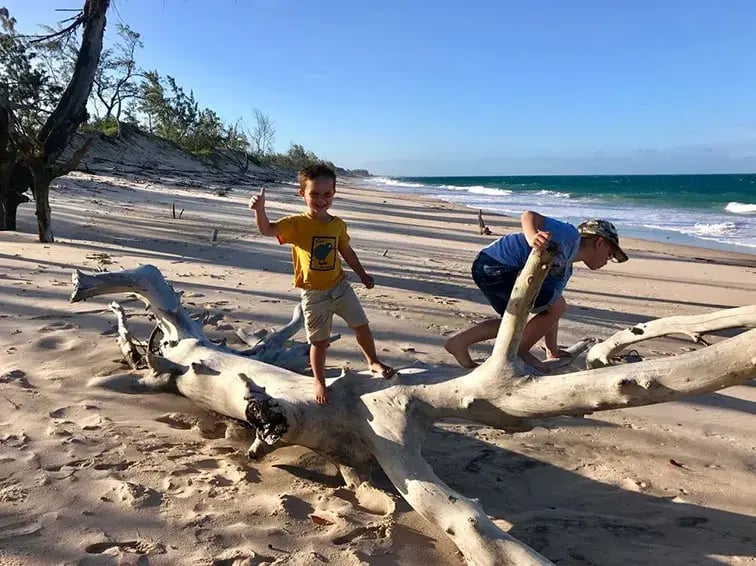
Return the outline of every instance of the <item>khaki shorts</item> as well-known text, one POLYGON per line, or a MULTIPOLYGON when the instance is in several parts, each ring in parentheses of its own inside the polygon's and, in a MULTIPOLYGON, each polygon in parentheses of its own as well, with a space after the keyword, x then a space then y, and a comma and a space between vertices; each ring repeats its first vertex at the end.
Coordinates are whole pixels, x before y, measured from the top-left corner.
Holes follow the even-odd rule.
POLYGON ((333 315, 337 314, 346 322, 349 327, 353 328, 368 324, 368 320, 356 294, 346 279, 342 279, 338 284, 327 290, 303 289, 301 293, 301 299, 305 321, 305 329, 309 343, 328 340, 331 333, 333 315))

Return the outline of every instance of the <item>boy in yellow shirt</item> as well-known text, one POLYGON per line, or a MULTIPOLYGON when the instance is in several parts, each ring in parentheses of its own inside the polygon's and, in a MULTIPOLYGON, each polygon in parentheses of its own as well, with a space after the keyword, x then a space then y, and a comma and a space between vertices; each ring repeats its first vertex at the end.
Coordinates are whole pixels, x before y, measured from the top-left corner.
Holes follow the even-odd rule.
POLYGON ((254 210, 257 228, 262 235, 277 237, 280 244, 291 244, 295 287, 300 288, 307 337, 310 344, 310 362, 315 380, 315 398, 320 405, 329 401, 324 378, 326 356, 331 330, 333 315, 338 314, 351 328, 372 372, 386 378, 391 377, 396 372, 378 359, 374 341, 365 313, 341 266, 340 255, 367 288, 374 288, 374 280, 364 269, 349 242, 346 223, 328 212, 335 194, 336 176, 334 171, 324 163, 305 167, 298 175, 300 194, 305 201, 306 211, 302 214, 286 217, 272 223, 268 218, 265 209, 265 189, 250 198, 249 207, 254 210))

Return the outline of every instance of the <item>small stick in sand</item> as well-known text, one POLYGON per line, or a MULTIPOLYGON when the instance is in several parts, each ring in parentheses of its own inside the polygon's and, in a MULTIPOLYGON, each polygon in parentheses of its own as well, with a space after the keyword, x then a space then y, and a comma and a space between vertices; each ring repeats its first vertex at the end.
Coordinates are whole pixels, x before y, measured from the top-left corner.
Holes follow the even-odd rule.
POLYGON ((479 233, 482 235, 491 235, 491 231, 485 224, 482 214, 482 209, 479 209, 478 216, 479 233))

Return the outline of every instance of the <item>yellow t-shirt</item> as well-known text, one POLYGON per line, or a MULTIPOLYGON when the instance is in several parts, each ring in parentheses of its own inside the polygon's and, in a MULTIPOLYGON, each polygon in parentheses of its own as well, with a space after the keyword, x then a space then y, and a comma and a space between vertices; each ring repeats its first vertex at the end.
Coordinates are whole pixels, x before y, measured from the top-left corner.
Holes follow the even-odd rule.
POLYGON ((337 217, 332 217, 329 222, 324 223, 303 214, 281 218, 275 223, 278 228, 277 238, 280 244, 291 244, 295 288, 326 290, 337 284, 345 275, 341 265, 339 250, 342 246, 349 243, 346 223, 337 217))

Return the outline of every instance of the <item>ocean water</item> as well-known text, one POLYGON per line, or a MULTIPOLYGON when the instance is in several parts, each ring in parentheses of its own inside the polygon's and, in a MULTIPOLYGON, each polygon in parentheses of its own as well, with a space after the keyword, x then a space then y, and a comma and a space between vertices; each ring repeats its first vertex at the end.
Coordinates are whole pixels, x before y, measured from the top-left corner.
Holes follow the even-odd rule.
POLYGON ((558 176, 406 177, 373 177, 361 180, 360 184, 391 191, 424 195, 482 210, 517 215, 528 209, 576 224, 585 218, 604 218, 614 223, 622 235, 657 241, 676 243, 756 254, 756 174, 718 174, 711 175, 558 176))

